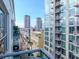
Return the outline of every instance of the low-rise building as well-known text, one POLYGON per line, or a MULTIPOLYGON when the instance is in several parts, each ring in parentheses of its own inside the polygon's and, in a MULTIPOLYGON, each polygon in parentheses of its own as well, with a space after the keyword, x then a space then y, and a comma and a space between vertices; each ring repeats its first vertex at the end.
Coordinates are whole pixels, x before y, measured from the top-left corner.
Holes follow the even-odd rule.
POLYGON ((43 31, 32 31, 31 34, 31 41, 33 44, 32 45, 32 49, 43 48, 44 46, 44 40, 43 31))

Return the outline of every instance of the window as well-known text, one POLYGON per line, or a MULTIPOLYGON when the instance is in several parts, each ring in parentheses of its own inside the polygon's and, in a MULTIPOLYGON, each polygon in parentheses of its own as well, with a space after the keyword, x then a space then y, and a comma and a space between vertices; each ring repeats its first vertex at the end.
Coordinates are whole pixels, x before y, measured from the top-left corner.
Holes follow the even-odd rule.
POLYGON ((77 26, 77 33, 79 33, 79 26, 77 26))
POLYGON ((69 59, 75 59, 75 57, 70 51, 69 54, 69 59))
POLYGON ((54 29, 50 28, 51 31, 54 29))
POLYGON ((77 17, 77 24, 79 27, 79 17, 77 17))
POLYGON ((66 43, 62 41, 61 44, 62 47, 65 48, 66 48, 66 43))
POLYGON ((61 27, 61 31, 62 33, 66 33, 66 27, 61 27))
POLYGON ((63 49, 61 49, 62 54, 65 55, 66 55, 66 51, 63 49))
POLYGON ((71 35, 69 35, 69 42, 74 42, 75 38, 75 36, 71 35))
POLYGON ((74 27, 69 27, 69 33, 72 34, 74 33, 74 27))
POLYGON ((79 45, 79 36, 77 36, 76 39, 77 45, 79 45))
POLYGON ((76 57, 76 59, 79 59, 79 57, 76 57))
POLYGON ((53 48, 53 46, 50 42, 50 47, 53 48))
POLYGON ((44 48, 48 51, 48 48, 45 46, 44 48))
POLYGON ((45 31, 45 35, 48 35, 50 33, 46 32, 45 31))
POLYGON ((69 50, 70 50, 74 52, 75 52, 75 47, 71 44, 69 44, 69 50))
POLYGON ((77 8, 77 14, 79 14, 79 8, 77 8))
POLYGON ((79 47, 76 47, 76 53, 79 54, 79 47))
POLYGON ((49 31, 49 28, 45 28, 45 31, 49 31))
POLYGON ((53 40, 53 36, 50 32, 50 42, 54 41, 53 40))
POLYGON ((75 9, 73 8, 71 9, 70 10, 70 16, 74 16, 75 12, 75 9))
POLYGON ((50 38, 50 42, 53 42, 53 38, 50 38))
POLYGON ((45 37, 45 40, 48 41, 49 41, 49 37, 45 37))
POLYGON ((45 45, 49 46, 49 42, 45 41, 45 45))
POLYGON ((66 34, 62 34, 61 39, 62 40, 66 41, 66 34))
POLYGON ((70 18, 69 23, 69 25, 74 25, 74 18, 70 18))
POLYGON ((66 59, 63 57, 61 57, 61 59, 66 59))

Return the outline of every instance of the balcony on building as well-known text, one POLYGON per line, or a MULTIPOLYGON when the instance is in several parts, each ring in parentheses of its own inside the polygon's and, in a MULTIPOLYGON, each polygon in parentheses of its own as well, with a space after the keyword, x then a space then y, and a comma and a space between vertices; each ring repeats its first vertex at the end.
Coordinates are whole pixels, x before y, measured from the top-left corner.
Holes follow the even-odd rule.
POLYGON ((55 8, 60 8, 60 7, 64 5, 59 2, 56 2, 55 8))
POLYGON ((56 54, 55 53, 55 58, 58 59, 60 59, 61 56, 56 54))
POLYGON ((73 16, 78 17, 79 17, 79 14, 76 14, 73 16))
POLYGON ((61 41, 61 39, 57 37, 56 38, 55 40, 60 41, 61 41))
POLYGON ((61 44, 56 44, 56 47, 60 48, 61 46, 61 44))
POLYGON ((56 22, 56 24, 54 24, 58 27, 62 27, 61 26, 60 22, 56 22))
POLYGON ((61 10, 56 10, 55 14, 58 14, 63 13, 61 10))
POLYGON ((57 29, 56 34, 61 34, 61 32, 62 31, 58 30, 57 29))
POLYGON ((55 0, 55 2, 60 2, 60 0, 55 0))
POLYGON ((56 51, 56 54, 59 55, 62 53, 60 51, 56 51))
POLYGON ((79 7, 79 3, 77 3, 73 6, 75 7, 79 7))
POLYGON ((55 17, 56 21, 60 21, 61 19, 62 18, 58 15, 55 17))

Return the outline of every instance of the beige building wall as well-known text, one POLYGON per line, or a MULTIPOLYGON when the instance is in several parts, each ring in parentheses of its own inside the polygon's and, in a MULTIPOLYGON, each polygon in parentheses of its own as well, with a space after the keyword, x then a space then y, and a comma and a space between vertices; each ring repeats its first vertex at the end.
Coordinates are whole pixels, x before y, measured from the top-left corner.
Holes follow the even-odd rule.
POLYGON ((32 31, 31 34, 31 42, 33 43, 32 48, 32 49, 43 48, 44 48, 44 39, 43 32, 41 31, 32 31))

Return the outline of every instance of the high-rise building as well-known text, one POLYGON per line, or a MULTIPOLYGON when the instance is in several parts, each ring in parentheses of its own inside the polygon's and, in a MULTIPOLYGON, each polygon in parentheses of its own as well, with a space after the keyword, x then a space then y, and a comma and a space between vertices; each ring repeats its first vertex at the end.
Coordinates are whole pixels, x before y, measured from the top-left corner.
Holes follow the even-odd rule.
POLYGON ((61 39, 60 41, 61 37, 61 29, 60 31, 61 27, 60 24, 61 16, 60 18, 61 10, 60 9, 62 5, 61 5, 60 1, 62 0, 45 0, 45 26, 44 24, 45 30, 44 29, 45 33, 45 49, 51 53, 55 58, 56 59, 60 59, 61 55, 60 52, 61 54, 61 39))
POLYGON ((41 31, 42 29, 42 20, 39 16, 36 20, 36 29, 37 31, 41 31))
MULTIPOLYGON (((2 35, 4 35, 2 36, 2 39, 4 43, 3 43, 4 51, 5 53, 11 53, 13 49, 13 31, 12 28, 13 28, 13 23, 12 23, 12 20, 15 20, 15 8, 14 8, 14 0, 0 0, 0 14, 2 14, 2 22, 1 19, 0 19, 1 22, 0 24, 2 23, 2 24, 0 28, 2 30, 2 35)), ((1 15, 0 15, 1 16, 1 15)))
POLYGON ((27 36, 28 40, 30 40, 30 16, 29 15, 25 15, 24 20, 24 27, 26 30, 27 34, 28 38, 27 36))
MULTIPOLYGON (((53 2, 52 2, 55 5, 51 6, 53 8, 54 11, 52 15, 53 15, 52 21, 53 20, 52 23, 54 24, 52 25, 53 27, 52 28, 53 28, 53 39, 52 40, 53 40, 53 48, 54 50, 53 51, 55 51, 55 53, 52 54, 55 56, 55 59, 79 59, 79 56, 78 55, 79 55, 79 21, 78 18, 79 18, 79 14, 78 14, 79 12, 78 12, 78 9, 79 9, 79 0, 52 0, 53 2)), ((49 39, 50 37, 49 37, 50 35, 49 35, 50 33, 49 33, 49 28, 46 28, 46 27, 50 22, 48 22, 46 23, 46 21, 47 19, 51 19, 49 17, 45 17, 46 19, 45 19, 45 24, 47 24, 47 25, 45 25, 45 37, 48 37, 48 39, 47 38, 45 38, 45 41, 47 40, 47 43, 45 43, 45 48, 46 50, 49 51, 50 48, 51 48, 49 44, 51 43, 49 42, 50 39, 49 39), (46 33, 47 32, 47 33, 46 33)), ((52 14, 49 12, 51 10, 50 7, 46 7, 47 9, 46 9, 46 14, 45 14, 46 16, 52 14)), ((50 6, 51 5, 51 3, 49 3, 51 0, 45 0, 45 2, 47 2, 47 4, 45 6, 50 6)), ((49 21, 49 20, 48 20, 49 21)))
POLYGON ((63 17, 61 21, 61 22, 62 28, 61 26, 62 30, 61 41, 61 58, 64 59, 79 59, 79 55, 78 57, 79 53, 79 18, 78 20, 79 16, 79 0, 61 0, 61 4, 63 1, 63 8, 62 6, 63 12, 61 15, 63 17))
POLYGON ((29 15, 25 15, 24 20, 24 28, 30 28, 30 16, 29 15))
POLYGON ((55 54, 55 38, 54 33, 55 35, 54 27, 55 29, 55 23, 54 25, 55 21, 54 17, 55 19, 54 14, 54 3, 53 2, 55 1, 49 0, 45 0, 45 15, 44 28, 44 35, 45 33, 44 38, 45 40, 44 41, 45 45, 44 43, 44 48, 48 51, 54 56, 55 54))

